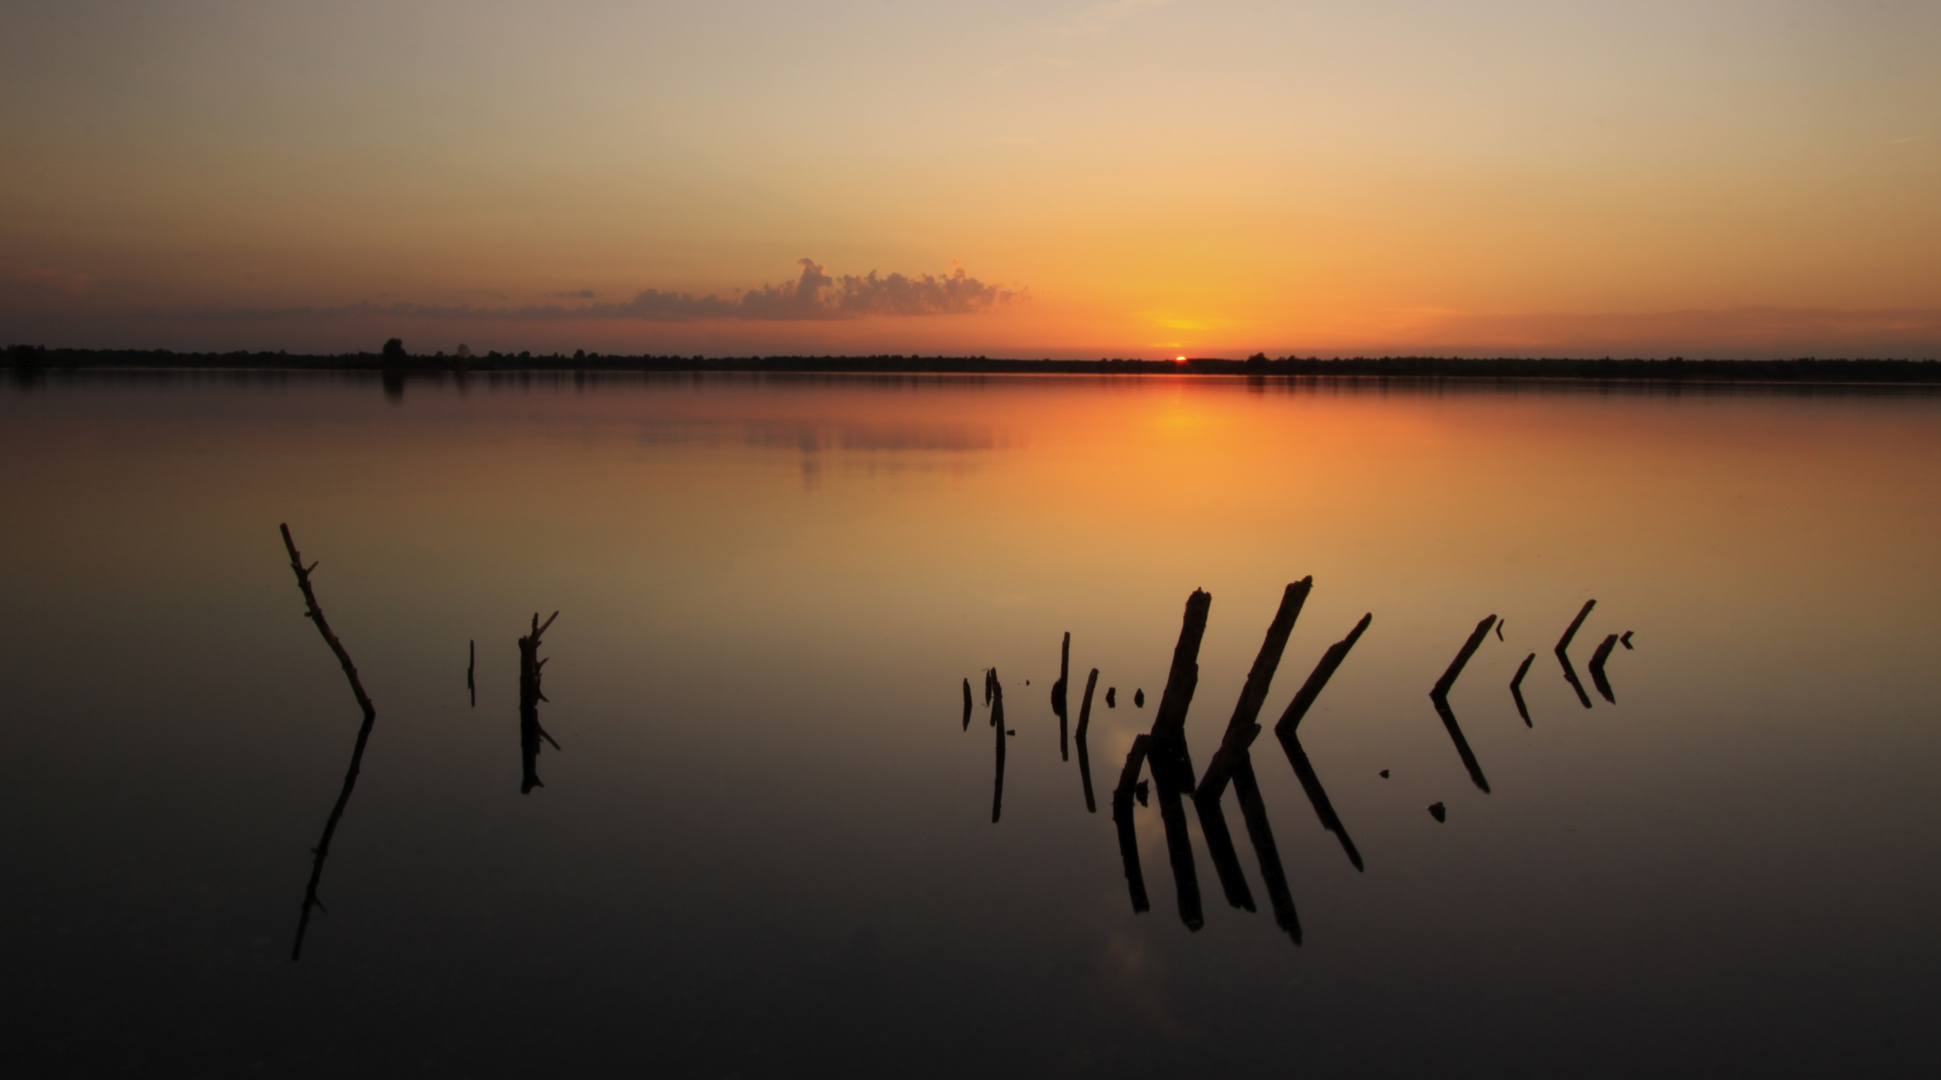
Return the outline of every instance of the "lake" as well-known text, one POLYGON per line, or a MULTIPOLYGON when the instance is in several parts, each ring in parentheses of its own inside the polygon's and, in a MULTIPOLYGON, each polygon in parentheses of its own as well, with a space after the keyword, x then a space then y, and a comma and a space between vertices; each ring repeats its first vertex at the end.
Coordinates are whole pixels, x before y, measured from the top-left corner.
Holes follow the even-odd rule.
POLYGON ((57 375, 0 391, 0 611, 7 754, 0 758, 0 953, 15 989, 5 1030, 25 1076, 178 1075, 1209 1076, 1253 1070, 1384 1076, 1896 1075, 1935 1059, 1941 991, 1941 663, 1941 394, 1882 390, 1131 377, 493 376, 393 384, 346 374, 57 375), (278 525, 285 523, 376 713, 293 961, 299 913, 364 720, 344 672, 309 619, 278 525), (1222 785, 1204 784, 1289 585, 1311 578, 1248 743, 1242 715, 1222 785), (1296 726, 1278 724, 1318 663, 1370 616, 1296 726), (523 719, 520 638, 557 611, 534 651, 542 686, 523 719), (1174 658, 1196 589, 1208 595, 1197 655, 1174 658), (1075 736, 1090 671, 1099 672, 1082 751, 1075 736), (1052 699, 1069 633, 1064 729, 1052 699))

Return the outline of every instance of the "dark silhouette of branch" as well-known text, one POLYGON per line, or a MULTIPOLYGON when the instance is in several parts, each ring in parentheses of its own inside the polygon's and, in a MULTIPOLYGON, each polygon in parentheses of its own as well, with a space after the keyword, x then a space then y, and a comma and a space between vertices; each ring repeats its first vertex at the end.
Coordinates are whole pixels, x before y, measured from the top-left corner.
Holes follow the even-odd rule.
POLYGON ((1567 682, 1575 692, 1584 708, 1589 709, 1593 707, 1591 699, 1585 691, 1567 655, 1567 650, 1573 638, 1597 602, 1593 599, 1586 601, 1557 644, 1554 651, 1559 660, 1567 682))
POLYGON ((304 567, 286 523, 279 528, 301 592, 306 604, 306 613, 342 666, 363 717, 340 793, 328 817, 320 840, 313 850, 313 864, 302 904, 291 955, 292 963, 299 959, 312 908, 322 909, 318 888, 331 842, 357 781, 363 756, 376 718, 375 708, 363 687, 353 662, 341 643, 331 630, 315 597, 309 576, 319 563, 304 567))
POLYGON ((1075 738, 1086 805, 1089 813, 1097 813, 1092 781, 1087 743, 1087 734, 1092 703, 1099 673, 1098 669, 1091 669, 1083 695, 1075 738))
POLYGON ((541 636, 558 616, 556 611, 541 625, 535 612, 532 618, 532 629, 530 635, 517 639, 520 658, 520 728, 523 772, 521 792, 527 795, 535 786, 544 786, 537 776, 536 765, 542 739, 559 749, 559 744, 539 725, 537 703, 547 700, 541 690, 541 677, 545 661, 537 657, 541 636))

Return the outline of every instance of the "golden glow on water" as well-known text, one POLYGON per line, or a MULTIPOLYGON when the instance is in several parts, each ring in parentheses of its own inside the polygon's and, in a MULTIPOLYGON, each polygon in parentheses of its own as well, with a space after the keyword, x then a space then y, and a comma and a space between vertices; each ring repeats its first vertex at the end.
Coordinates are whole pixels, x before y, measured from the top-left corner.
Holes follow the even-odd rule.
MULTIPOLYGON (((387 1054, 356 997, 294 989, 251 955, 291 918, 358 719, 340 673, 302 617, 276 524, 288 521, 380 714, 296 977, 400 981, 399 1001, 432 1000, 491 1029, 460 1043, 512 1056, 498 1022, 568 1025, 624 1005, 658 1040, 657 1056, 725 1014, 793 1061, 859 1044, 887 1017, 927 1047, 962 1040, 966 1015, 1013 1032, 1001 1055, 1066 1062, 1074 1031, 1128 1076, 1159 1056, 1285 1066, 1280 1038, 1347 1060, 1391 1040, 1414 1074, 1441 1062, 1442 1044, 1418 1055, 1404 1036, 1464 1018, 1526 1065, 1523 1038, 1635 1044, 1640 1026, 1727 1071, 1746 1058, 1741 1041, 1698 1035, 1666 986, 1716 985, 1710 1015, 1821 1032, 1841 1007, 1874 1012, 1873 986, 1930 993, 1941 402, 1931 395, 1673 395, 1591 388, 1152 378, 609 378, 411 382, 388 402, 375 380, 55 377, 0 398, 0 649, 15 754, 0 844, 31 883, 5 896, 23 923, 87 931, 13 942, 15 963, 39 981, 107 972, 142 992, 106 1009, 125 1028, 184 998, 222 1047, 255 1037, 258 1015, 307 1031, 323 1016, 359 1060, 387 1054), (1314 577, 1263 714, 1270 724, 1309 669, 1367 611, 1372 624, 1300 728, 1312 768, 1366 861, 1358 871, 1269 735, 1253 748, 1261 793, 1308 943, 1296 950, 1267 914, 1222 905, 1203 824, 1188 823, 1206 925, 1191 933, 1153 806, 1132 811, 1152 910, 1135 914, 1107 805, 1088 815, 1048 702, 1066 632, 1075 674, 1101 670, 1089 765, 1102 804, 1158 704, 1187 595, 1213 596, 1185 729, 1204 768, 1283 586, 1314 577), (521 795, 513 646, 534 613, 561 612, 546 638, 544 787, 521 795), (1587 598, 1597 604, 1577 637, 1576 663, 1608 635, 1636 632, 1586 710, 1549 650, 1587 598), (960 726, 960 686, 995 666, 1004 682, 1009 738, 1001 823, 992 824, 993 751, 982 713, 960 726), (1448 703, 1491 791, 1475 787, 1426 691, 1484 614, 1505 620, 1469 662, 1448 703), (1798 969, 1761 967, 1810 927, 1824 953, 1798 969), (1157 1013, 1222 1037, 1148 1043, 1157 1013), (1524 656, 1530 726, 1507 685, 1524 656), (1528 1017, 1530 986, 1571 997, 1528 1017)), ((575 1054, 626 1055, 602 1020, 575 1042, 575 1054)), ((1845 1060, 1843 1037, 1806 1043, 1818 1061, 1845 1060)))

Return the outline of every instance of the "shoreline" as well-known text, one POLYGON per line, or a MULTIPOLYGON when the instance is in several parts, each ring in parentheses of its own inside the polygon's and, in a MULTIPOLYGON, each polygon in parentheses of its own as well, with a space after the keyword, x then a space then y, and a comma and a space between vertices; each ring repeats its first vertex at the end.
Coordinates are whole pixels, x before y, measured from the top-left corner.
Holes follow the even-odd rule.
POLYGON ((770 373, 919 375, 1179 375, 1245 377, 1326 377, 1411 379, 1574 380, 1672 383, 1941 384, 1941 363, 1935 360, 1802 358, 1789 360, 1476 358, 1424 357, 1281 358, 1157 360, 1027 360, 964 356, 774 356, 722 357, 584 354, 386 357, 378 353, 300 354, 257 352, 197 353, 165 350, 49 349, 15 345, 0 357, 15 379, 65 371, 324 371, 369 372, 392 376, 525 373, 770 373))

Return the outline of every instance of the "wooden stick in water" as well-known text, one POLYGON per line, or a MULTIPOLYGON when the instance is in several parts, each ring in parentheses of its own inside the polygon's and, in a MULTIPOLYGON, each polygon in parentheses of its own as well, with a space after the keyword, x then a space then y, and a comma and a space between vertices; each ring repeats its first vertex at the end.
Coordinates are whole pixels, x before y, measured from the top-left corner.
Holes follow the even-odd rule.
POLYGON ((1291 701, 1275 726, 1276 734, 1295 732, 1327 683, 1372 621, 1372 613, 1366 613, 1346 637, 1329 648, 1291 701))
POLYGON ((1531 652, 1522 663, 1510 685, 1511 692, 1520 715, 1528 727, 1533 727, 1527 707, 1520 690, 1520 686, 1535 659, 1536 653, 1531 652))
POLYGON ((1094 668, 1090 672, 1083 696, 1075 738, 1086 806, 1089 813, 1097 813, 1092 783, 1087 744, 1087 733, 1092 702, 1099 675, 1098 669, 1094 668))
POLYGON ((281 524, 280 531, 306 605, 306 617, 311 620, 342 667, 363 717, 346 774, 339 794, 328 817, 320 840, 313 850, 313 864, 302 904, 291 955, 292 962, 298 961, 312 908, 322 909, 318 888, 331 841, 349 801, 360 771, 361 763, 376 717, 375 708, 361 684, 355 665, 339 640, 331 630, 315 597, 310 578, 318 563, 305 567, 286 524, 281 524))
POLYGON ((1061 760, 1069 760, 1068 737, 1068 695, 1067 691, 1069 670, 1070 633, 1065 631, 1061 648, 1061 661, 1060 674, 1051 691, 1051 705, 1059 719, 1061 760))
POLYGON ((1567 682, 1571 686, 1585 709, 1593 708, 1592 701, 1584 689, 1567 654, 1567 650, 1573 638, 1597 602, 1593 599, 1587 600, 1560 639, 1554 651, 1560 663, 1567 682))
POLYGON ((1602 696, 1609 702, 1615 704, 1614 694, 1605 672, 1605 666, 1614 648, 1620 639, 1618 634, 1610 634, 1601 643, 1594 653, 1589 665, 1589 670, 1594 684, 1602 696))
POLYGON ((1463 669, 1486 637, 1497 619, 1493 613, 1480 621, 1451 664, 1432 689, 1431 697, 1446 698, 1463 669))
POLYGON ((992 823, 996 824, 1000 820, 1007 737, 1005 726, 1002 690, 993 667, 988 684, 993 693, 992 724, 995 730, 995 772, 992 823))
POLYGON ((1258 733, 1257 719, 1298 616, 1313 586, 1310 576, 1285 586, 1281 603, 1267 631, 1221 742, 1198 786, 1196 799, 1209 792, 1216 802, 1224 792, 1233 763, 1258 733))
POLYGON ((532 615, 532 633, 518 640, 520 659, 520 728, 523 772, 521 792, 526 795, 535 787, 544 786, 536 774, 536 762, 540 752, 539 741, 543 739, 559 750, 559 745, 538 723, 537 702, 548 700, 541 690, 541 675, 545 661, 537 657, 541 636, 558 616, 556 611, 541 625, 536 612, 532 615))

